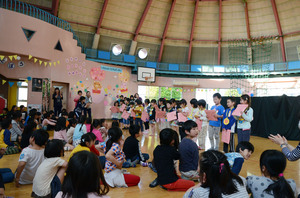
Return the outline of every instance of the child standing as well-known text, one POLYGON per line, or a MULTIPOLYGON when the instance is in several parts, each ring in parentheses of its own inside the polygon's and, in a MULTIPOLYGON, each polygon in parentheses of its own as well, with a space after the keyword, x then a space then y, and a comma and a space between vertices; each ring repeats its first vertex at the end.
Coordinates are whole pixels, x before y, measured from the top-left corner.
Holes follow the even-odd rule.
POLYGON ((76 118, 79 119, 80 119, 81 115, 82 117, 82 112, 84 111, 86 103, 85 105, 85 97, 83 96, 82 95, 79 99, 79 100, 74 110, 75 114, 76 114, 76 118))
POLYGON ((222 129, 222 133, 230 132, 230 140, 229 144, 224 142, 223 143, 223 151, 228 154, 228 145, 230 145, 230 150, 229 152, 233 152, 234 150, 235 145, 234 143, 234 139, 235 123, 236 121, 233 115, 232 114, 235 109, 234 107, 236 102, 234 98, 231 98, 233 97, 227 99, 227 103, 228 109, 226 109, 223 115, 222 129))
POLYGON ((141 131, 144 132, 143 123, 141 119, 142 113, 144 110, 144 108, 141 100, 137 99, 136 102, 136 107, 134 109, 135 114, 136 112, 135 124, 140 126, 141 127, 141 131))
MULTIPOLYGON (((120 128, 123 128, 124 126, 122 115, 123 112, 120 111, 118 114, 119 124, 120 122, 120 128)), ((124 103, 124 100, 123 99, 119 101, 119 110, 121 108, 124 103)))
POLYGON ((86 105, 86 106, 84 110, 84 114, 87 118, 87 114, 89 118, 93 118, 92 117, 91 111, 92 99, 90 91, 87 91, 86 94, 86 99, 85 97, 86 105))
POLYGON ((145 161, 149 160, 149 155, 145 153, 142 153, 141 150, 139 141, 137 138, 141 136, 142 134, 140 130, 140 126, 138 125, 132 125, 134 126, 130 126, 129 130, 130 136, 125 141, 123 149, 124 152, 126 157, 126 161, 130 163, 132 167, 133 166, 134 166, 140 162, 147 162, 145 161))
POLYGON ((80 119, 80 121, 76 126, 74 130, 73 139, 73 146, 76 147, 80 142, 81 136, 86 133, 87 133, 87 130, 85 125, 86 123, 86 117, 84 116, 83 115, 80 119))
POLYGON ((62 117, 59 117, 57 123, 55 127, 54 135, 53 139, 57 139, 62 141, 66 150, 73 150, 74 148, 73 146, 68 143, 67 133, 66 124, 66 118, 62 117))
POLYGON ((31 184, 33 181, 36 171, 44 159, 44 147, 49 138, 49 134, 45 131, 41 129, 40 129, 33 132, 30 138, 30 143, 31 147, 28 147, 22 150, 19 160, 19 164, 16 171, 15 182, 16 187, 19 187, 21 183, 22 184, 31 184))
POLYGON ((249 142, 239 142, 236 148, 236 152, 228 153, 224 154, 227 156, 227 161, 228 161, 232 172, 236 174, 237 175, 239 175, 240 171, 241 171, 244 160, 248 160, 251 156, 254 151, 254 146, 249 142))
POLYGON ((124 174, 121 170, 123 164, 125 159, 125 157, 124 153, 121 148, 123 147, 124 141, 122 138, 122 133, 121 129, 116 127, 113 127, 109 129, 108 134, 110 138, 108 140, 106 144, 106 150, 105 154, 106 159, 105 168, 105 172, 104 176, 107 183, 112 187, 124 187, 137 186, 140 181, 140 177, 133 175, 128 174, 124 174))
POLYGON ((38 168, 36 172, 35 176, 33 180, 32 193, 33 191, 33 197, 39 198, 42 197, 55 197, 57 193, 61 190, 61 184, 64 180, 64 176, 67 166, 67 162, 59 157, 64 156, 64 152, 63 143, 61 140, 54 139, 49 141, 46 145, 44 153, 45 159, 38 168))
POLYGON ((77 153, 69 160, 68 167, 66 171, 66 175, 64 180, 62 184, 62 191, 57 194, 56 198, 75 197, 100 198, 108 198, 110 197, 105 195, 109 192, 109 187, 104 179, 99 160, 95 155, 87 151, 82 151, 77 153))
POLYGON ((218 150, 219 148, 219 144, 220 136, 219 138, 221 123, 221 119, 223 116, 225 110, 223 106, 220 104, 221 100, 221 96, 219 93, 215 93, 213 96, 213 100, 215 104, 215 105, 211 107, 211 110, 215 110, 216 111, 216 115, 214 116, 219 120, 217 121, 209 121, 209 125, 208 129, 209 137, 211 145, 211 149, 218 150))
POLYGON ((153 152, 154 160, 155 167, 157 171, 157 180, 158 184, 171 191, 185 191, 191 187, 195 185, 193 181, 183 180, 185 179, 180 179, 176 173, 174 165, 174 160, 179 160, 180 156, 179 152, 177 151, 178 147, 177 148, 178 143, 178 139, 174 136, 178 134, 174 130, 167 128, 161 131, 159 135, 160 137, 160 145, 157 146, 153 152))
POLYGON ((151 131, 153 132, 149 134, 153 136, 155 133, 156 118, 155 115, 156 117, 156 112, 155 107, 157 106, 156 101, 157 100, 153 99, 151 101, 151 105, 149 113, 149 119, 150 127, 150 131, 151 131))
MULTIPOLYGON (((166 128, 166 123, 165 118, 158 118, 156 117, 157 124, 158 128, 158 132, 159 131, 163 129, 166 128)), ((166 112, 166 100, 164 98, 160 98, 158 102, 158 107, 160 111, 162 111, 166 112)))
MULTIPOLYGON (((130 118, 126 119, 123 119, 124 127, 123 129, 125 130, 129 129, 130 119, 130 118)), ((130 108, 129 104, 130 100, 129 98, 126 98, 125 103, 126 107, 125 107, 124 111, 128 111, 126 112, 130 114, 130 108)))
MULTIPOLYGON (((167 108, 166 109, 166 113, 169 113, 174 111, 173 106, 172 108, 172 103, 169 99, 166 103, 167 108)), ((166 125, 165 127, 167 128, 171 128, 171 121, 167 121, 167 118, 165 119, 166 125)))
POLYGON ((205 198, 212 197, 219 198, 223 197, 232 198, 248 198, 249 196, 246 189, 246 182, 244 178, 238 176, 231 172, 228 162, 225 155, 219 151, 213 150, 208 150, 210 151, 203 152, 200 157, 200 183, 190 189, 185 193, 184 198, 200 198, 198 197, 205 198))
POLYGON ((179 145, 179 152, 180 156, 179 171, 180 169, 182 179, 191 180, 198 180, 199 176, 199 165, 198 167, 199 159, 199 153, 197 144, 193 141, 193 138, 197 137, 198 133, 198 128, 197 123, 191 120, 187 120, 183 125, 183 128, 186 134, 186 136, 181 142, 179 145))
MULTIPOLYGON (((180 102, 180 108, 178 109, 178 113, 182 113, 186 118, 190 113, 190 111, 188 107, 187 108, 187 103, 185 99, 182 99, 180 102)), ((178 123, 179 125, 179 130, 180 136, 181 138, 180 137, 181 141, 186 135, 182 127, 183 123, 184 122, 180 122, 178 123)))
POLYGON ((189 116, 188 115, 188 120, 191 120, 196 121, 195 115, 197 115, 199 111, 198 106, 198 101, 194 98, 190 100, 190 102, 192 109, 189 116))
POLYGON ((2 123, 2 129, 0 133, 0 148, 6 148, 6 150, 4 154, 5 155, 15 154, 19 152, 18 146, 11 142, 11 134, 10 129, 12 128, 11 119, 7 118, 2 123))
POLYGON ((261 154, 260 161, 260 167, 262 176, 255 176, 255 175, 247 177, 247 188, 249 192, 251 192, 253 198, 263 197, 267 198, 280 197, 287 197, 292 198, 298 196, 296 184, 294 180, 290 179, 286 180, 283 173, 286 167, 286 159, 283 153, 279 151, 275 150, 266 150, 261 154))
MULTIPOLYGON (((114 106, 112 106, 118 110, 116 112, 112 112, 111 117, 112 115, 112 120, 119 120, 119 103, 120 102, 116 101, 114 102, 114 106)), ((109 109, 112 110, 112 107, 109 109)))
POLYGON ((245 104, 248 105, 244 112, 240 112, 243 114, 239 117, 237 117, 238 122, 237 127, 238 138, 238 142, 244 141, 248 141, 250 140, 251 128, 251 123, 253 119, 253 110, 251 107, 251 99, 249 95, 245 94, 241 96, 240 101, 241 104, 245 104))
POLYGON ((20 142, 23 130, 22 132, 22 130, 19 124, 19 123, 21 120, 22 116, 21 112, 17 111, 12 114, 12 127, 10 131, 11 131, 11 141, 14 142, 20 142))
MULTIPOLYGON (((144 108, 146 113, 149 115, 151 106, 150 104, 150 100, 149 99, 145 99, 144 104, 145 104, 145 108, 144 108)), ((146 122, 144 122, 145 128, 145 132, 148 133, 149 131, 149 120, 146 120, 146 122)))
POLYGON ((199 109, 198 114, 195 115, 195 118, 200 120, 201 122, 202 120, 202 126, 197 138, 198 140, 199 149, 204 149, 205 151, 205 146, 207 131, 208 125, 207 118, 205 110, 206 106, 206 101, 202 99, 198 101, 198 107, 199 109))

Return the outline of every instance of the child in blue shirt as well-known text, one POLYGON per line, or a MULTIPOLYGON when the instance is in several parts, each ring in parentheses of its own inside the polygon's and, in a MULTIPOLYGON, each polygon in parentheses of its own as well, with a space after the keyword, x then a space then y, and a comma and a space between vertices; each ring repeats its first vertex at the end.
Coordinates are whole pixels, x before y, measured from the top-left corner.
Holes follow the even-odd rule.
MULTIPOLYGON (((233 97, 227 99, 227 104, 228 108, 225 111, 223 115, 222 129, 222 133, 224 133, 227 131, 230 132, 230 140, 229 144, 225 142, 223 142, 223 151, 226 153, 228 153, 228 145, 230 145, 230 152, 234 152, 234 137, 235 123, 236 121, 233 115, 232 114, 235 109, 234 107, 236 102, 235 98, 231 98, 233 97)), ((225 134, 221 134, 223 135, 225 134)))
POLYGON ((240 171, 241 171, 244 160, 248 160, 251 156, 254 151, 254 147, 250 142, 244 141, 239 143, 238 144, 236 148, 236 152, 228 153, 224 154, 227 156, 227 161, 228 161, 232 172, 236 174, 237 175, 239 175, 240 171))
POLYGON ((209 121, 209 126, 208 130, 210 142, 211 144, 211 149, 218 150, 219 148, 219 142, 220 138, 219 136, 221 124, 221 119, 223 118, 224 110, 225 110, 223 106, 220 104, 221 100, 221 96, 219 93, 215 93, 213 96, 213 100, 215 104, 215 105, 211 107, 211 110, 215 110, 216 112, 216 118, 218 118, 218 121, 209 121))

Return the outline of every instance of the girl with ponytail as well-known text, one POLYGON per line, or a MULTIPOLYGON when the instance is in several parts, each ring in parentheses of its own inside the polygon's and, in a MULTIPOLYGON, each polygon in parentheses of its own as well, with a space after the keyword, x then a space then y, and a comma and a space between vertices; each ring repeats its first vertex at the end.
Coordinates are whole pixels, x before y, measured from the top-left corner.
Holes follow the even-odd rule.
POLYGON ((206 198, 219 198, 223 197, 230 198, 245 198, 249 197, 246 188, 246 182, 244 178, 238 176, 231 171, 227 158, 224 154, 218 151, 214 150, 209 150, 201 154, 200 159, 200 183, 194 187, 190 189, 185 193, 184 198, 199 198, 197 197, 206 198))
POLYGON ((125 155, 123 151, 122 150, 124 143, 122 136, 123 135, 121 129, 118 127, 113 127, 108 130, 108 139, 106 143, 105 155, 106 159, 105 168, 105 173, 104 175, 105 179, 109 185, 109 186, 114 187, 126 187, 135 186, 139 184, 140 178, 141 177, 129 174, 123 174, 122 167, 123 164, 125 159, 125 155))
POLYGON ((275 150, 266 150, 261 154, 260 161, 260 168, 263 176, 247 176, 247 185, 248 191, 252 193, 253 198, 263 197, 266 198, 293 198, 297 196, 297 193, 295 181, 291 179, 286 180, 283 173, 286 167, 286 159, 283 153, 279 151, 275 150))

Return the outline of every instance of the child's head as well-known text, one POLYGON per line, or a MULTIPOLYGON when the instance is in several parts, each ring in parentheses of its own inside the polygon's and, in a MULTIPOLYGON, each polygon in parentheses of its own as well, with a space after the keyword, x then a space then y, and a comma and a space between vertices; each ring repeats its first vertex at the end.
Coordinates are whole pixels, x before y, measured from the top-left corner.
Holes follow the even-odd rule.
POLYGON ((213 100, 216 105, 219 105, 221 101, 221 94, 220 93, 217 93, 213 94, 213 100))
POLYGON ((106 154, 109 151, 113 143, 115 143, 119 144, 122 139, 122 134, 123 136, 121 129, 118 127, 111 127, 108 131, 108 139, 106 145, 106 154))
POLYGON ((90 91, 87 91, 86 94, 87 97, 91 97, 91 95, 90 91))
POLYGON ((101 166, 98 157, 94 154, 90 152, 86 151, 81 151, 74 154, 70 159, 68 163, 68 167, 66 171, 66 175, 63 182, 62 186, 62 190, 63 196, 61 197, 88 197, 88 193, 95 193, 99 196, 106 195, 109 191, 109 187, 104 178, 101 166))
POLYGON ((83 135, 82 134, 80 145, 86 147, 91 148, 94 144, 95 146, 96 137, 94 133, 87 133, 83 135))
POLYGON ((76 115, 74 111, 70 111, 68 115, 68 117, 69 119, 76 118, 76 115))
POLYGON ((132 95, 130 95, 130 100, 134 100, 134 96, 132 95))
POLYGON ((135 93, 134 98, 139 99, 139 94, 137 93, 135 93))
POLYGON ((166 105, 168 109, 172 108, 172 103, 169 99, 166 103, 166 105))
POLYGON ((210 150, 203 152, 200 156, 199 162, 200 166, 200 182, 202 183, 202 187, 209 188, 209 197, 222 197, 222 194, 231 195, 229 194, 234 194, 237 190, 236 183, 232 180, 236 180, 239 184, 239 185, 243 185, 243 182, 241 178, 233 173, 230 168, 227 158, 224 154, 218 151, 214 150, 210 150))
POLYGON ((107 128, 107 126, 106 119, 100 119, 100 126, 103 127, 107 128))
POLYGON ((2 129, 6 129, 10 130, 12 127, 11 119, 7 118, 4 120, 3 119, 2 125, 2 129))
POLYGON ((263 175, 263 176, 272 178, 274 182, 267 187, 265 191, 270 194, 273 194, 275 198, 276 197, 294 197, 294 193, 287 181, 285 179, 283 173, 286 167, 286 158, 282 152, 275 150, 266 150, 261 154, 260 161, 260 168, 263 175))
POLYGON ((182 109, 183 108, 186 107, 187 103, 185 99, 181 99, 180 101, 180 105, 182 109))
POLYGON ((130 99, 128 98, 125 99, 125 103, 127 106, 130 102, 130 99))
POLYGON ((32 121, 31 121, 29 122, 28 122, 24 129, 23 134, 29 134, 36 130, 37 125, 36 122, 32 121))
POLYGON ((129 104, 131 108, 133 108, 135 104, 134 102, 130 102, 129 104))
POLYGON ((194 98, 190 100, 190 105, 191 103, 192 108, 197 108, 198 107, 198 103, 197 99, 194 98))
POLYGON ((150 100, 149 99, 145 99, 144 102, 146 106, 148 106, 150 102, 150 100))
POLYGON ((159 98, 158 103, 159 105, 163 105, 166 106, 166 100, 163 98, 159 98))
POLYGON ((3 108, 3 110, 2 110, 4 115, 6 115, 8 112, 8 108, 3 108))
POLYGON ((138 106, 142 106, 142 102, 139 98, 138 100, 137 98, 136 103, 138 106))
POLYGON ((94 118, 93 123, 92 125, 93 129, 97 129, 101 127, 101 124, 99 119, 95 119, 94 118))
POLYGON ((45 145, 49 138, 49 133, 44 130, 41 129, 37 130, 33 131, 33 132, 30 138, 29 142, 33 147, 33 145, 37 145, 41 147, 45 145))
POLYGON ((124 100, 120 100, 120 105, 121 107, 124 103, 124 100))
POLYGON ((141 129, 140 131, 141 127, 138 125, 131 125, 129 128, 129 132, 132 137, 138 138, 141 134, 141 129))
POLYGON ((44 154, 45 157, 48 158, 60 157, 64 156, 64 145, 62 140, 55 139, 51 139, 53 140, 48 141, 45 147, 44 154))
POLYGON ((29 112, 30 119, 31 118, 35 118, 37 113, 37 110, 35 109, 31 109, 29 112))
POLYGON ((119 122, 117 120, 113 120, 112 125, 111 123, 111 127, 119 127, 119 122))
POLYGON ((92 123, 92 119, 89 117, 87 117, 86 120, 86 124, 91 124, 92 123))
POLYGON ((75 127, 77 123, 77 120, 73 118, 69 120, 68 119, 69 123, 68 128, 73 127, 75 127))
POLYGON ((41 119, 42 115, 41 112, 37 112, 35 118, 37 119, 41 119))
POLYGON ((121 94, 119 98, 122 100, 124 99, 124 96, 122 95, 121 94))
POLYGON ((46 112, 44 115, 44 118, 49 119, 50 119, 51 115, 50 112, 46 112))
POLYGON ((84 103, 85 101, 85 97, 84 96, 80 96, 79 102, 84 103))
POLYGON ((79 124, 85 124, 86 122, 86 118, 87 120, 86 116, 81 116, 79 122, 79 124))
POLYGON ((245 160, 248 160, 251 156, 254 151, 254 147, 252 143, 251 145, 251 143, 246 141, 243 141, 239 143, 238 144, 236 147, 236 152, 238 152, 242 155, 245 160))
POLYGON ((151 102, 152 107, 153 106, 157 104, 156 99, 152 99, 151 102))
POLYGON ((176 99, 172 98, 170 100, 173 108, 174 107, 176 106, 176 99))
POLYGON ((228 108, 231 108, 235 106, 236 102, 235 98, 231 97, 227 99, 227 104, 228 108))
POLYGON ((11 109, 11 112, 17 111, 18 107, 15 105, 13 105, 11 109))
POLYGON ((118 107, 119 105, 119 101, 115 101, 114 104, 115 107, 118 107))
POLYGON ((206 108, 206 101, 202 99, 198 101, 198 107, 202 109, 206 108))
POLYGON ((22 113, 19 111, 15 111, 17 112, 13 112, 12 117, 12 119, 18 122, 20 121, 22 117, 22 113))
POLYGON ((251 107, 251 99, 249 95, 245 94, 241 96, 240 101, 241 104, 248 104, 249 107, 251 107))
POLYGON ((59 131, 67 129, 66 128, 66 118, 64 117, 59 117, 55 126, 55 131, 59 131))
POLYGON ((198 128, 197 123, 191 120, 187 120, 189 121, 184 122, 183 126, 183 130, 184 130, 187 136, 187 137, 192 138, 197 137, 199 130, 198 132, 198 128))
POLYGON ((175 130, 168 128, 166 128, 162 130, 159 135, 160 139, 160 144, 162 145, 173 146, 175 145, 177 140, 176 139, 174 132, 177 134, 175 130))
POLYGON ((20 109, 21 112, 25 110, 25 106, 23 104, 22 106, 21 104, 20 109))
POLYGON ((64 111, 61 113, 61 116, 67 119, 68 119, 68 112, 64 111))
POLYGON ((77 92, 79 96, 82 96, 82 91, 80 90, 77 92))

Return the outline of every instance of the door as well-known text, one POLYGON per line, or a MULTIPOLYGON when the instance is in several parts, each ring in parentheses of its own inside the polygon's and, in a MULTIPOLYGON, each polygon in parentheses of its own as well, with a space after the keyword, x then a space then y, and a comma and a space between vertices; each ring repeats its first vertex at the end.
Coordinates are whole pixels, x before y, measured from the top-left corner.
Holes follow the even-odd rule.
POLYGON ((64 108, 68 110, 68 98, 69 98, 68 96, 69 84, 67 83, 56 82, 52 81, 52 85, 50 91, 51 94, 50 95, 51 98, 50 103, 50 108, 52 111, 54 107, 53 106, 53 100, 52 98, 55 88, 59 88, 61 93, 62 93, 63 97, 62 104, 63 105, 62 109, 64 109, 64 108))

